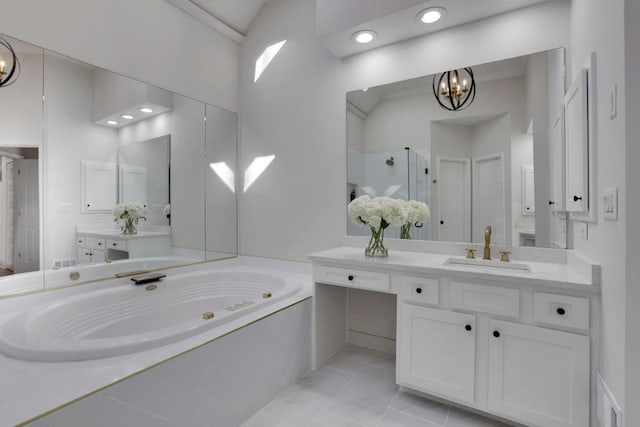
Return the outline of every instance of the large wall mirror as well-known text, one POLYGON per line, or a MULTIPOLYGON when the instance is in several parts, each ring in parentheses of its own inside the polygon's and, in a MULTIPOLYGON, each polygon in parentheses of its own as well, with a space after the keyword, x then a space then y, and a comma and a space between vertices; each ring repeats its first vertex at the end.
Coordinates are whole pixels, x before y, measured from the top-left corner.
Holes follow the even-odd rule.
POLYGON ((237 256, 237 224, 235 186, 237 155, 237 114, 4 36, 15 49, 21 64, 21 73, 15 84, 0 89, 0 105, 7 114, 0 115, 0 285, 0 296, 90 281, 129 271, 150 270, 237 256), (123 234, 123 221, 114 217, 116 205, 134 203, 141 207, 134 233, 123 234), (224 162, 228 176, 215 174, 210 165, 224 162))
MULTIPOLYGON (((493 243, 505 245, 566 248, 566 213, 557 211, 555 199, 562 185, 563 165, 562 148, 554 133, 564 94, 564 48, 486 64, 472 65, 477 90, 475 100, 465 110, 449 111, 440 107, 433 94, 433 75, 349 92, 346 97, 348 161, 347 200, 363 195, 419 200, 429 205, 431 216, 429 222, 412 230, 412 239, 484 243, 483 229, 488 225, 493 226, 493 243)), ((348 221, 348 235, 367 235, 369 231, 348 221)), ((385 233, 389 237, 399 237, 399 230, 392 227, 385 233)))

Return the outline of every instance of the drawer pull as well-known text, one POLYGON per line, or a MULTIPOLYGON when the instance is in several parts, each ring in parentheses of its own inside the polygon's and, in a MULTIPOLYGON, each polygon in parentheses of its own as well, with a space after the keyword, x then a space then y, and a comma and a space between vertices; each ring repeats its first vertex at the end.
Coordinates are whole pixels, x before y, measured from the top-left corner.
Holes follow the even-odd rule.
POLYGON ((349 281, 353 281, 354 280, 354 276, 353 275, 349 275, 348 278, 349 281))
POLYGON ((418 287, 417 289, 416 287, 416 293, 421 294, 422 292, 422 288, 418 287))
POLYGON ((112 246, 117 246, 117 243, 112 243, 112 246))
POLYGON ((465 327, 465 330, 468 331, 472 331, 472 326, 469 324, 468 323, 465 327))
POLYGON ((558 307, 556 311, 558 315, 563 316, 566 314, 566 310, 562 307, 558 307))
POLYGON ((496 330, 493 331, 493 335, 495 338, 499 338, 500 336, 500 332, 496 330))

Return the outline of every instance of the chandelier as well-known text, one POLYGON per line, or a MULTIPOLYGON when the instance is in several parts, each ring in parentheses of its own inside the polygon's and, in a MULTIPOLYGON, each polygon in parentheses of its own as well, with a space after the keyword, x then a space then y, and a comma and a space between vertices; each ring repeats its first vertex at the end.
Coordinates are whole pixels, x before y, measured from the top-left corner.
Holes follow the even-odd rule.
POLYGON ((433 92, 437 101, 442 108, 451 111, 458 111, 466 108, 474 101, 476 94, 476 87, 473 72, 469 66, 464 68, 448 71, 433 77, 433 92))
POLYGON ((20 73, 20 63, 13 48, 4 38, 0 37, 0 87, 5 87, 14 83, 17 79, 20 73), (10 60, 10 67, 5 61, 10 60))

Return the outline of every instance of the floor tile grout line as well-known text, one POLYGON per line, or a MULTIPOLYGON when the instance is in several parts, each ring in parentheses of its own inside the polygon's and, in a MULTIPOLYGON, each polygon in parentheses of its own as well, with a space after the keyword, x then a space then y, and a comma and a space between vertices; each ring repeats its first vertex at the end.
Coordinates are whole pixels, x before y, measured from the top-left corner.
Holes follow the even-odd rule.
MULTIPOLYGON (((359 368, 340 389, 323 409, 306 425, 309 426, 319 418, 331 405, 336 400, 337 396, 349 386, 355 378, 357 374, 361 372, 367 364, 366 360, 359 368)), ((328 368, 339 372, 344 373, 333 368, 328 368)), ((357 425, 358 423, 353 422, 357 425)))
POLYGON ((389 406, 388 409, 400 413, 409 417, 415 419, 425 422, 434 426, 435 427, 445 427, 445 425, 443 424, 439 424, 430 420, 425 419, 413 414, 404 411, 396 408, 393 408, 389 406))

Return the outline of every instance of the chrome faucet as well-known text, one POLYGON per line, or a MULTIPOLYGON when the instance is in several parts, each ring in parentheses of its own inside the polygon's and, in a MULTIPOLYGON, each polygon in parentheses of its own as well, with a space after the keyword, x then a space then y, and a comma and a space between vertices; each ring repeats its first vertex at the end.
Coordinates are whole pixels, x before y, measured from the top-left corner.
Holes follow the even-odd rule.
POLYGON ((484 231, 485 235, 485 242, 483 260, 491 260, 491 253, 490 249, 491 239, 491 234, 492 230, 491 226, 487 226, 484 231))

